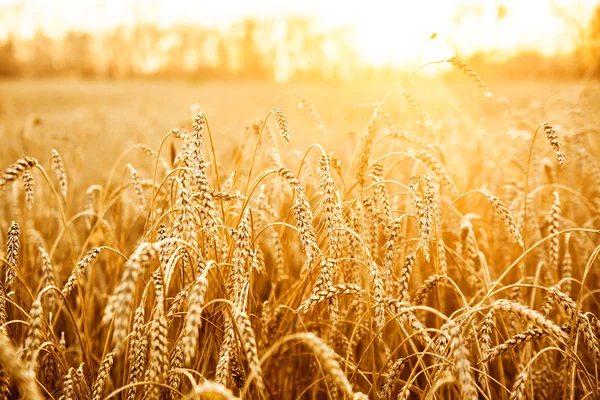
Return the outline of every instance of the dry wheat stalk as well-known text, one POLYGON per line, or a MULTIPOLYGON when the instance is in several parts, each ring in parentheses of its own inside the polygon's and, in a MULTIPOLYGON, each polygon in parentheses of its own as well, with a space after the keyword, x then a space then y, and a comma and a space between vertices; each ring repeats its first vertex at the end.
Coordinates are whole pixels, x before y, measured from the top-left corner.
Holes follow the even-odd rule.
POLYGON ((431 154, 435 154, 439 152, 438 148, 435 145, 413 133, 409 132, 405 130, 395 130, 391 132, 390 136, 397 139, 406 141, 406 142, 414 144, 421 147, 425 150, 431 154))
MULTIPOLYGON (((134 317, 133 334, 132 341, 130 344, 130 354, 129 352, 130 369, 129 382, 133 384, 137 383, 142 378, 148 350, 148 340, 143 322, 143 308, 141 305, 136 311, 136 316, 134 317), (135 336, 135 342, 133 340, 135 336)), ((127 393, 127 400, 135 400, 138 386, 131 386, 127 393)))
POLYGON ((26 368, 30 370, 36 370, 38 357, 41 345, 44 341, 43 312, 42 303, 37 299, 32 305, 29 316, 31 320, 25 337, 23 358, 26 368))
POLYGON ((97 258, 101 251, 103 247, 95 247, 86 254, 81 261, 79 261, 69 277, 62 290, 63 295, 68 296, 69 294, 77 284, 77 280, 78 276, 82 276, 95 258, 97 258))
POLYGON ((136 144, 136 148, 151 158, 158 160, 159 164, 164 171, 168 171, 171 169, 170 168, 167 162, 164 158, 160 157, 158 153, 148 145, 140 143, 136 144))
POLYGON ((100 400, 102 397, 104 389, 106 383, 110 378, 110 373, 114 363, 114 358, 116 354, 116 348, 115 348, 105 356, 100 366, 96 380, 93 386, 91 400, 100 400))
POLYGON ((7 232, 7 247, 6 258, 8 262, 5 266, 5 283, 6 289, 10 290, 16 279, 19 268, 20 239, 20 231, 19 224, 13 221, 7 232))
POLYGON ((425 110, 425 108, 422 103, 418 101, 416 97, 409 91, 401 87, 400 93, 411 105, 417 112, 420 118, 422 123, 426 124, 427 126, 431 124, 431 119, 425 110))
POLYGON ((399 318, 400 323, 409 327, 411 332, 415 335, 416 339, 425 347, 434 348, 431 337, 430 336, 422 322, 417 318, 413 310, 409 308, 410 304, 406 302, 398 301, 397 299, 389 298, 384 300, 385 303, 392 313, 399 318))
POLYGON ((529 342, 544 337, 548 332, 538 328, 527 330, 512 337, 503 343, 487 350, 479 362, 482 364, 488 363, 494 361, 498 357, 512 349, 529 342))
POLYGON ((381 212, 382 216, 378 219, 382 220, 380 224, 386 233, 388 228, 392 222, 392 215, 390 199, 388 190, 384 182, 382 182, 383 178, 383 166, 378 163, 373 167, 378 170, 373 175, 375 182, 378 182, 374 189, 374 194, 373 196, 381 206, 381 212))
POLYGON ((296 313, 306 314, 310 311, 317 305, 332 298, 344 295, 348 295, 364 293, 364 290, 358 285, 350 283, 340 283, 342 284, 332 285, 315 292, 296 309, 296 313))
POLYGON ((343 226, 342 209, 338 196, 334 181, 331 176, 328 158, 326 156, 322 156, 319 163, 320 186, 323 191, 323 196, 322 200, 325 225, 329 241, 329 256, 338 259, 341 253, 342 239, 340 230, 343 226))
POLYGON ((506 300, 497 300, 492 306, 493 309, 514 314, 540 327, 547 335, 560 339, 565 342, 567 342, 568 338, 561 328, 538 312, 530 309, 524 305, 506 300))
POLYGON ((133 186, 137 197, 138 204, 138 208, 142 211, 145 207, 146 200, 145 197, 144 192, 138 172, 135 169, 131 164, 127 164, 127 168, 129 169, 131 175, 132 181, 133 186))
POLYGON ((433 275, 427 278, 423 284, 417 291, 414 295, 412 302, 415 305, 420 305, 424 304, 427 296, 434 287, 439 283, 448 278, 444 275, 433 275))
POLYGON ((38 165, 38 161, 34 158, 30 157, 24 157, 23 159, 19 159, 5 170, 0 178, 0 191, 2 191, 6 185, 15 181, 25 173, 25 172, 38 165))
POLYGON ((428 169, 437 177, 438 181, 446 185, 450 191, 451 195, 457 195, 459 191, 450 174, 447 169, 442 163, 439 159, 429 152, 425 150, 414 153, 414 157, 418 159, 423 162, 428 169))
POLYGON ((561 264, 562 268, 562 276, 561 289, 567 296, 571 296, 572 284, 572 261, 568 245, 569 241, 568 236, 565 243, 565 250, 562 262, 561 264))
POLYGON ((459 385, 463 399, 477 399, 478 395, 477 390, 473 376, 470 370, 470 363, 468 357, 468 352, 460 331, 460 326, 456 324, 452 319, 447 321, 450 339, 450 346, 458 376, 459 385))
POLYGON ((231 319, 227 315, 224 318, 224 337, 219 352, 219 357, 216 368, 215 377, 216 382, 225 386, 228 386, 230 373, 230 368, 234 343, 235 335, 231 319))
POLYGON ((246 208, 243 212, 242 217, 238 225, 237 229, 233 230, 234 247, 232 261, 231 259, 232 270, 227 283, 227 291, 229 296, 234 302, 237 305, 242 303, 243 289, 245 283, 248 279, 250 271, 250 263, 252 258, 251 239, 250 208, 246 208))
POLYGON ((262 373, 262 370, 260 365, 257 346, 254 333, 249 316, 245 312, 237 311, 235 315, 235 321, 240 332, 241 340, 243 344, 250 371, 255 375, 254 383, 260 396, 264 395, 265 389, 262 373))
POLYGON ((314 104, 307 99, 303 94, 297 91, 292 91, 291 94, 298 99, 298 108, 306 108, 310 114, 318 128, 323 131, 326 131, 326 128, 324 124, 322 119, 318 113, 314 104))
POLYGON ((59 180, 59 184, 62 196, 66 201, 67 193, 68 183, 66 171, 63 162, 62 158, 57 150, 52 149, 52 166, 59 180))
POLYGON ((376 124, 377 110, 376 108, 368 123, 366 132, 361 136, 360 141, 359 153, 356 173, 355 177, 360 186, 363 187, 365 182, 365 177, 373 144, 377 133, 376 124))
POLYGON ((399 358, 390 368, 387 374, 387 378, 382 388, 380 398, 386 400, 390 400, 394 387, 399 381, 406 364, 406 358, 399 358))
POLYGON ((526 398, 525 394, 528 375, 527 368, 524 368, 520 374, 516 378, 509 400, 522 400, 526 398))
POLYGON ((86 377, 83 370, 84 364, 85 363, 81 363, 78 368, 75 375, 76 379, 75 378, 76 385, 79 385, 80 391, 84 394, 80 397, 86 398, 90 398, 91 396, 91 389, 90 385, 88 385, 86 377))
POLYGON ((37 386, 34 372, 30 369, 25 367, 21 364, 20 359, 10 341, 2 335, 0 335, 0 365, 3 371, 7 373, 18 388, 22 398, 33 400, 41 400, 42 398, 38 386, 37 386))
POLYGON ((555 285, 548 290, 549 295, 568 313, 571 318, 576 318, 578 332, 582 333, 583 340, 587 347, 590 354, 594 354, 600 360, 600 347, 599 340, 594 333, 592 325, 588 317, 580 312, 577 303, 562 292, 561 293, 555 285))
POLYGON ((393 118, 391 114, 385 109, 383 107, 379 107, 377 115, 378 120, 383 122, 384 123, 386 128, 391 132, 395 131, 395 127, 393 118))
MULTIPOLYGON (((208 228, 207 232, 210 238, 208 245, 212 245, 215 249, 219 249, 219 233, 217 228, 220 223, 214 202, 213 193, 206 172, 206 165, 202 153, 203 142, 202 137, 202 130, 198 128, 192 136, 193 140, 192 153, 194 169, 194 180, 199 191, 200 195, 200 203, 199 205, 200 217, 204 225, 208 228)), ((203 123, 198 123, 198 126, 201 127, 203 123)))
POLYGON ((217 382, 215 382, 206 380, 199 385, 194 386, 193 390, 191 392, 184 400, 194 400, 208 398, 218 400, 238 400, 238 398, 225 386, 217 382))
POLYGON ((485 194, 492 206, 506 226, 514 240, 522 247, 524 247, 524 243, 521 235, 519 231, 515 220, 506 206, 500 199, 494 196, 485 194))
POLYGON ((482 80, 472 67, 457 57, 453 57, 445 61, 452 63, 451 64, 466 75, 480 88, 485 97, 492 98, 493 96, 486 84, 482 80))
POLYGON ((478 334, 480 339, 479 342, 480 353, 479 360, 479 366, 481 371, 478 375, 478 381, 484 391, 489 392, 489 380, 488 376, 489 372, 489 366, 485 363, 482 362, 482 358, 490 351, 492 344, 492 340, 491 336, 494 325, 494 310, 491 308, 482 321, 478 334))
POLYGON ((400 232, 402 222, 401 218, 396 218, 391 223, 388 231, 384 248, 383 277, 386 288, 386 292, 391 295, 393 287, 393 277, 394 267, 397 256, 397 251, 396 247, 398 242, 403 238, 400 232))
MULTIPOLYGON (((183 340, 178 340, 171 354, 169 366, 169 371, 173 371, 184 367, 185 358, 184 351, 183 340)), ((177 390, 180 390, 181 386, 181 374, 176 372, 172 372, 168 379, 168 385, 177 390)), ((174 396, 174 394, 171 395, 174 396)))
POLYGON ((290 143, 290 138, 289 129, 287 121, 287 118, 283 112, 280 108, 275 107, 272 111, 274 115, 278 125, 279 131, 282 137, 283 141, 286 145, 290 143))
POLYGON ((22 177, 25 193, 27 207, 30 209, 33 207, 34 199, 34 184, 33 177, 29 169, 23 172, 22 177))
POLYGON ((440 238, 438 238, 436 247, 438 258, 438 264, 439 274, 442 275, 446 276, 448 275, 447 264, 447 260, 445 246, 444 241, 440 238))
POLYGON ((168 329, 164 306, 164 289, 163 276, 158 272, 154 272, 152 276, 154 282, 155 292, 155 304, 153 316, 151 324, 149 328, 149 365, 144 379, 152 384, 146 390, 145 398, 153 400, 162 398, 162 394, 163 388, 156 384, 163 383, 166 379, 169 365, 168 340, 168 329))
POLYGON ((75 378, 75 369, 71 367, 68 372, 63 381, 63 392, 64 400, 74 400, 75 398, 74 380, 75 378))
POLYGON ((549 212, 547 220, 549 225, 549 235, 555 235, 550 238, 550 242, 549 261, 550 265, 554 270, 558 270, 559 260, 559 250, 560 252, 559 244, 560 244, 558 235, 559 229, 559 221, 561 209, 561 205, 558 193, 554 191, 554 201, 549 212))
MULTIPOLYGON (((43 247, 40 247, 39 250, 42 262, 42 287, 50 287, 55 286, 55 282, 54 277, 53 268, 48 254, 43 247)), ((56 300, 56 293, 51 290, 46 292, 45 298, 47 299, 48 303, 48 308, 51 312, 54 308, 54 304, 56 300)))
POLYGON ((562 144, 559 139, 558 135, 554 129, 549 123, 545 122, 542 126, 543 126, 544 132, 551 146, 555 153, 558 162, 561 168, 565 166, 568 161, 567 157, 565 155, 561 150, 561 146, 562 144))
POLYGON ((298 178, 292 172, 282 166, 277 171, 278 175, 285 179, 295 193, 295 203, 293 207, 294 216, 299 233, 300 243, 307 257, 307 264, 310 266, 317 256, 319 251, 315 234, 312 224, 313 220, 313 216, 310 204, 305 194, 305 190, 298 178))
POLYGON ((375 316, 375 324, 378 332, 381 332, 385 325, 385 310, 383 301, 385 294, 385 290, 384 283, 380 275, 379 268, 375 262, 370 262, 369 267, 369 274, 373 291, 374 308, 375 316))
POLYGON ((192 286, 189 301, 190 307, 186 316, 186 320, 183 330, 182 344, 185 357, 185 364, 189 366, 195 355, 196 350, 198 346, 198 341, 199 331, 202 322, 201 315, 204 304, 206 291, 208 287, 207 273, 209 269, 204 269, 203 273, 199 274, 192 286))
POLYGON ((125 264, 125 269, 119 285, 115 288, 113 297, 109 302, 105 311, 105 319, 110 320, 117 306, 121 312, 114 314, 113 344, 121 345, 126 337, 129 323, 129 315, 132 309, 134 293, 138 278, 141 273, 150 262, 154 250, 149 243, 141 243, 125 264))
POLYGON ((399 301, 404 302, 408 302, 410 299, 408 288, 413 266, 417 257, 413 251, 405 257, 402 269, 399 280, 399 287, 398 291, 399 297, 399 301))
MULTIPOLYGON (((335 352, 324 342, 318 337, 312 333, 299 333, 295 335, 298 340, 300 340, 310 347, 325 373, 327 373, 339 390, 340 389, 344 395, 351 397, 349 398, 357 399, 351 385, 336 359, 335 352)), ((355 394, 359 394, 359 399, 361 394, 357 393, 355 394)))
POLYGON ((143 305, 139 305, 136 309, 132 323, 132 327, 130 340, 129 345, 129 353, 128 358, 129 362, 133 365, 140 346, 140 342, 145 334, 145 329, 144 325, 145 321, 145 309, 143 305))

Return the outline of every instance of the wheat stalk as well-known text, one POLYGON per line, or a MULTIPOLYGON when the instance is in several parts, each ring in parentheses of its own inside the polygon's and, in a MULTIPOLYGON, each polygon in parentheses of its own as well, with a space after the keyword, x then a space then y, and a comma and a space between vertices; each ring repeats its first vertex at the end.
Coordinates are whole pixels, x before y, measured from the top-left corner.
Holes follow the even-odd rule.
POLYGON ((20 239, 20 231, 19 224, 13 221, 7 233, 7 249, 6 254, 7 262, 5 265, 5 285, 8 290, 13 285, 16 279, 19 268, 20 239))
POLYGON ((3 171, 2 175, 0 177, 0 191, 2 191, 6 185, 15 181, 21 177, 25 172, 29 171, 34 167, 38 165, 38 161, 34 158, 30 157, 25 157, 22 159, 20 159, 3 171))
POLYGON ((63 162, 62 158, 59 153, 56 149, 52 149, 52 166, 59 180, 59 184, 62 196, 65 201, 67 197, 68 181, 66 171, 63 162))
POLYGON ((96 380, 93 386, 91 400, 100 400, 102 397, 104 389, 106 383, 110 378, 110 373, 114 363, 114 358, 116 354, 116 349, 114 349, 108 353, 102 361, 98 373, 96 380))

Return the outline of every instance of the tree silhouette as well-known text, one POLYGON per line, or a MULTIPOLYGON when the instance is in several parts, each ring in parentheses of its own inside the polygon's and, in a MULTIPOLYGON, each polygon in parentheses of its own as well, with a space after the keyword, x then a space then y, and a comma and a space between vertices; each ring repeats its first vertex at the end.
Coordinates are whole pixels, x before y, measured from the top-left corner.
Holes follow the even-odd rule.
POLYGON ((594 10, 590 20, 588 33, 585 41, 581 45, 578 51, 580 57, 588 67, 591 74, 596 77, 600 77, 600 4, 594 10))
POLYGON ((9 37, 4 44, 0 44, 0 76, 6 76, 17 75, 19 72, 19 65, 16 58, 15 53, 15 46, 12 37, 9 37))

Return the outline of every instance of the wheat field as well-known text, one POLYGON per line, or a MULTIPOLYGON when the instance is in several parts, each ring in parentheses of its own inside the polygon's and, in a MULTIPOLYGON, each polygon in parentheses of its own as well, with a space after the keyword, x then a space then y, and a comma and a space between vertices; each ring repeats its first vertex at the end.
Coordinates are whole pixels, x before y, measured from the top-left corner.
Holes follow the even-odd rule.
POLYGON ((6 145, 0 169, 0 225, 2 232, 0 302, 0 397, 7 399, 448 399, 594 399, 600 397, 599 245, 600 221, 600 156, 598 93, 593 87, 575 94, 528 94, 527 101, 514 102, 493 92, 471 67, 453 58, 461 95, 453 104, 428 106, 439 92, 401 84, 385 88, 379 96, 324 120, 309 95, 285 89, 252 108, 262 114, 234 135, 219 134, 221 123, 253 112, 224 107, 213 116, 196 104, 188 121, 154 114, 151 120, 128 120, 130 125, 172 124, 172 128, 151 142, 131 142, 132 135, 98 132, 97 145, 83 152, 78 134, 44 148, 37 117, 20 120, 4 134, 6 145))

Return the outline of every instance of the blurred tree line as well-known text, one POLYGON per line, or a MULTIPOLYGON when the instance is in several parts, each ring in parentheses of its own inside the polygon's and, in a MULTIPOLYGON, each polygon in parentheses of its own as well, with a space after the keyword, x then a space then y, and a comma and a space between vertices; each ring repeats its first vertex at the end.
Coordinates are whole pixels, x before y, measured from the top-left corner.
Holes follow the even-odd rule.
MULTIPOLYGON (((44 77, 49 76, 98 77, 116 79, 138 76, 161 77, 187 77, 197 79, 226 78, 267 79, 281 81, 293 79, 316 79, 337 80, 387 78, 395 72, 390 66, 376 68, 365 65, 353 48, 350 39, 354 32, 349 28, 341 28, 325 33, 319 29, 310 17, 290 17, 275 19, 245 19, 234 24, 227 30, 191 25, 178 25, 164 30, 151 23, 139 23, 134 26, 121 26, 107 33, 97 34, 70 30, 61 38, 51 37, 39 30, 26 40, 14 34, 0 41, 0 76, 44 77)), ((476 53, 468 61, 482 75, 519 78, 538 77, 577 77, 586 76, 600 78, 600 4, 584 26, 569 18, 565 10, 557 8, 556 13, 564 17, 566 21, 577 28, 576 49, 573 53, 548 57, 534 51, 523 52, 507 57, 492 50, 476 53)), ((506 16, 507 9, 498 7, 498 21, 506 16)), ((460 15, 455 22, 460 23, 460 15)))
POLYGON ((348 32, 344 27, 325 33, 320 32, 307 17, 291 17, 286 19, 262 20, 247 19, 234 24, 226 31, 196 26, 180 25, 163 30, 153 24, 139 24, 133 27, 119 27, 106 34, 92 34, 84 32, 70 31, 61 38, 53 38, 40 31, 36 32, 30 40, 24 40, 16 36, 10 36, 0 44, 0 75, 34 76, 39 77, 58 75, 84 77, 125 78, 135 76, 185 76, 201 78, 218 77, 226 78, 231 77, 284 80, 299 78, 345 79, 359 68, 361 64, 358 56, 347 43, 348 32))

